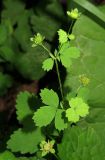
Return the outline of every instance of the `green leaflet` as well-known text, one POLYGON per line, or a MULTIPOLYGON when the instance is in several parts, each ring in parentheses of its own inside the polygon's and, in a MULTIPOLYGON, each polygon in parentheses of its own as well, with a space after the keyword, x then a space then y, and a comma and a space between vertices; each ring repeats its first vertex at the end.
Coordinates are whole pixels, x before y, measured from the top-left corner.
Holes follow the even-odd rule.
POLYGON ((54 60, 51 58, 47 58, 49 59, 44 60, 42 68, 43 68, 45 72, 46 71, 52 70, 54 64, 54 60))
POLYGON ((46 126, 51 123, 52 120, 54 119, 56 111, 56 108, 55 108, 51 106, 45 106, 41 107, 41 108, 37 110, 37 113, 36 111, 33 117, 33 119, 36 124, 36 126, 40 127, 45 126, 46 126))
POLYGON ((57 93, 52 90, 53 89, 50 90, 46 88, 42 90, 41 91, 40 95, 43 103, 52 107, 57 108, 59 104, 59 99, 57 93))
POLYGON ((67 31, 65 31, 61 29, 58 30, 59 39, 59 43, 62 44, 66 42, 67 42, 68 38, 68 36, 66 32, 67 31))
POLYGON ((17 160, 15 156, 9 151, 5 151, 1 153, 0 154, 0 159, 3 160, 17 160))
POLYGON ((72 59, 78 59, 76 58, 80 57, 80 52, 78 48, 76 47, 72 47, 70 46, 70 42, 65 42, 67 43, 64 43, 60 49, 59 54, 60 52, 60 57, 62 65, 63 65, 67 68, 70 68, 72 64, 72 59))
POLYGON ((37 150, 38 152, 38 145, 40 142, 40 141, 44 140, 44 138, 42 134, 40 129, 38 128, 39 129, 35 129, 29 132, 28 132, 24 129, 19 129, 12 134, 8 142, 7 143, 7 148, 12 150, 12 152, 21 152, 23 154, 27 153, 31 153, 31 154, 36 152, 37 150))
POLYGON ((68 123, 64 122, 63 113, 65 112, 61 109, 58 109, 56 113, 55 120, 55 128, 59 130, 60 131, 65 129, 66 127, 67 129, 67 124, 68 123))

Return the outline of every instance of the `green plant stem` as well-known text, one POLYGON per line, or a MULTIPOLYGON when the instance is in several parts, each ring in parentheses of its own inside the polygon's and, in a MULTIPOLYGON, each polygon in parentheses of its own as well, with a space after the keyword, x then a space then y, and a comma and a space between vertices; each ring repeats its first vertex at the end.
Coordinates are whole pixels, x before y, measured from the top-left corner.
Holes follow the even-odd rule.
POLYGON ((73 19, 69 28, 68 33, 69 34, 72 28, 74 21, 73 19))
POLYGON ((55 56, 49 51, 47 47, 46 48, 43 44, 39 45, 42 46, 48 53, 51 58, 55 60, 56 69, 58 77, 58 78, 60 89, 62 100, 63 102, 64 99, 62 85, 60 76, 59 67, 58 69, 58 64, 57 59, 55 54, 55 56))
POLYGON ((54 156, 59 160, 60 160, 60 159, 55 153, 54 156))
POLYGON ((40 45, 48 52, 49 56, 53 59, 55 59, 54 55, 49 51, 47 47, 46 47, 42 44, 40 45))
POLYGON ((63 92, 61 80, 60 76, 60 72, 59 71, 57 59, 55 59, 56 70, 57 72, 58 78, 60 89, 61 94, 62 98, 62 102, 64 99, 63 92))

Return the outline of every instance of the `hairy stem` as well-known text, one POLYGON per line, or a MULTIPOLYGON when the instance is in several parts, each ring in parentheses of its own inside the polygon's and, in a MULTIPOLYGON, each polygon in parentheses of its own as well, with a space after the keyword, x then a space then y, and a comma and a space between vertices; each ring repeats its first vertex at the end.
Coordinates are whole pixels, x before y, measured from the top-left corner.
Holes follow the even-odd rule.
POLYGON ((69 34, 72 28, 74 21, 73 19, 69 28, 68 33, 69 34))
POLYGON ((46 47, 42 44, 40 45, 48 52, 49 56, 53 59, 55 59, 54 55, 49 51, 47 47, 46 47))

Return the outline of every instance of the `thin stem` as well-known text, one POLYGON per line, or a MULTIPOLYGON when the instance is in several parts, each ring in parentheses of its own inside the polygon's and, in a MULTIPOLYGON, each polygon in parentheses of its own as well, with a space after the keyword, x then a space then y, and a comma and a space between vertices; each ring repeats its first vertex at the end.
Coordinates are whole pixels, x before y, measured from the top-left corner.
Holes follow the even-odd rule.
POLYGON ((50 57, 54 59, 55 59, 54 55, 49 51, 47 47, 46 47, 42 44, 40 45, 48 52, 50 57))
POLYGON ((60 159, 55 153, 54 156, 59 160, 60 160, 60 159))
POLYGON ((60 89, 61 94, 62 98, 63 101, 64 99, 63 92, 61 80, 60 76, 60 72, 59 71, 57 59, 55 59, 56 70, 57 72, 58 78, 60 89))
POLYGON ((68 33, 69 34, 72 28, 74 21, 73 19, 69 28, 68 33))

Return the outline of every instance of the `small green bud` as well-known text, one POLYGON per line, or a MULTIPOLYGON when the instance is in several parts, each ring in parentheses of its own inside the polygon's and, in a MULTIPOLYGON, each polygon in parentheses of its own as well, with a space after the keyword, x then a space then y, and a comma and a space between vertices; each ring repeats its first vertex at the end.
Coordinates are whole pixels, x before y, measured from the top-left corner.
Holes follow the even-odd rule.
POLYGON ((34 35, 34 37, 31 37, 30 40, 31 41, 33 42, 32 47, 36 47, 36 46, 41 44, 45 38, 46 37, 43 37, 40 33, 36 33, 38 34, 34 35))
POLYGON ((75 35, 73 34, 69 34, 68 37, 70 40, 74 40, 75 39, 75 35))
POLYGON ((73 19, 78 19, 80 16, 80 14, 77 8, 74 9, 70 11, 72 12, 68 11, 67 10, 67 15, 73 19))

